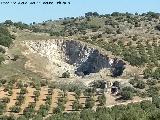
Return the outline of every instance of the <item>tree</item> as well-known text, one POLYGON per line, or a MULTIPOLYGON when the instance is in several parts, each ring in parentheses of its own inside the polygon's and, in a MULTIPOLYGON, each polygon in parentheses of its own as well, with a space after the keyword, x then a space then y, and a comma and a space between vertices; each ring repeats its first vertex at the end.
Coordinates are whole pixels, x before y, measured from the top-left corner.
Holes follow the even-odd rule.
POLYGON ((35 112, 34 108, 25 108, 23 111, 23 115, 28 119, 29 118, 33 118, 34 114, 35 116, 35 112))
POLYGON ((64 104, 59 104, 54 110, 53 108, 53 113, 62 113, 65 109, 65 108, 64 104))
POLYGON ((78 111, 80 108, 81 110, 83 106, 80 104, 78 100, 75 100, 73 103, 72 108, 73 110, 78 111))
POLYGON ((152 99, 152 103, 156 105, 157 108, 160 108, 160 98, 157 96, 153 96, 152 99))
POLYGON ((21 95, 17 96, 17 102, 20 106, 25 100, 25 96, 23 94, 19 94, 21 95))
POLYGON ((48 94, 51 95, 53 94, 53 89, 51 88, 48 89, 48 94))
POLYGON ((28 120, 24 115, 20 115, 22 116, 20 116, 15 120, 28 120))
POLYGON ((6 20, 4 23, 4 24, 13 25, 13 22, 10 20, 6 20))
POLYGON ((160 67, 156 69, 153 74, 153 78, 158 79, 160 78, 160 67))
POLYGON ((0 103, 0 115, 2 115, 6 110, 6 104, 1 102, 0 103))
POLYGON ((95 120, 95 112, 93 110, 89 109, 85 109, 81 111, 80 118, 83 120, 95 120))
POLYGON ((0 116, 0 120, 16 120, 16 117, 12 114, 8 116, 6 115, 0 116))
POLYGON ((151 77, 152 75, 152 69, 148 68, 146 68, 143 72, 144 78, 147 79, 151 77))
POLYGON ((100 15, 96 12, 93 12, 93 16, 98 16, 100 15))
POLYGON ((159 82, 156 80, 152 79, 148 79, 147 81, 147 85, 155 85, 159 82))
POLYGON ((4 85, 5 84, 7 80, 5 79, 1 79, 0 82, 1 83, 4 85))
POLYGON ((32 120, 43 120, 43 117, 40 115, 35 115, 32 120))
POLYGON ((23 95, 27 93, 28 92, 26 88, 21 88, 20 93, 21 94, 23 95))
POLYGON ((22 110, 21 109, 20 106, 13 106, 9 108, 11 112, 18 113, 22 110))
POLYGON ((156 26, 155 25, 155 29, 160 31, 160 24, 156 26))
POLYGON ((148 110, 154 110, 156 108, 155 104, 151 104, 153 103, 149 100, 145 100, 140 103, 142 109, 147 111, 148 110))
POLYGON ((45 117, 48 113, 50 106, 48 105, 40 105, 40 107, 37 113, 37 114, 42 116, 45 117))
POLYGON ((93 98, 86 98, 85 105, 86 108, 92 108, 95 104, 95 102, 93 98))
POLYGON ((67 71, 62 74, 62 78, 69 78, 70 76, 70 75, 69 71, 67 71))
POLYGON ((18 81, 20 82, 17 82, 16 86, 19 90, 20 87, 20 90, 23 86, 23 85, 22 81, 18 81))
POLYGON ((138 80, 135 86, 136 88, 143 89, 145 88, 145 82, 141 80, 138 80))
POLYGON ((0 26, 0 45, 2 45, 6 47, 7 47, 11 46, 9 45, 12 44, 12 40, 11 35, 6 27, 2 26, 0 26))
POLYGON ((0 45, 2 45, 6 47, 9 47, 12 42, 12 39, 8 36, 3 36, 5 35, 1 36, 0 34, 0 45))
POLYGON ((68 120, 80 120, 80 116, 78 112, 70 112, 72 113, 68 113, 66 116, 64 114, 64 117, 66 117, 68 120))
POLYGON ((106 103, 106 98, 105 94, 102 94, 104 95, 98 96, 98 100, 100 104, 101 105, 105 105, 106 103))
POLYGON ((125 91, 127 90, 121 92, 122 99, 126 100, 130 100, 133 99, 133 93, 129 91, 125 91))
POLYGON ((149 97, 151 97, 157 95, 158 97, 159 93, 159 88, 156 86, 149 86, 148 90, 147 88, 147 93, 149 97))
MULTIPOLYGON (((96 113, 96 120, 113 120, 112 115, 112 113, 110 113, 111 109, 104 106, 102 107, 97 107, 96 110, 95 115, 96 113)), ((113 112, 113 111, 112 110, 112 112, 113 112)))
POLYGON ((75 96, 76 100, 78 100, 81 94, 81 90, 80 89, 76 89, 75 92, 75 96))
POLYGON ((33 94, 35 97, 39 97, 40 96, 40 92, 38 91, 34 91, 33 94))
POLYGON ((0 100, 4 103, 9 103, 10 102, 10 98, 6 97, 4 97, 0 100))
POLYGON ((0 64, 4 61, 6 60, 4 58, 1 54, 0 56, 0 64))

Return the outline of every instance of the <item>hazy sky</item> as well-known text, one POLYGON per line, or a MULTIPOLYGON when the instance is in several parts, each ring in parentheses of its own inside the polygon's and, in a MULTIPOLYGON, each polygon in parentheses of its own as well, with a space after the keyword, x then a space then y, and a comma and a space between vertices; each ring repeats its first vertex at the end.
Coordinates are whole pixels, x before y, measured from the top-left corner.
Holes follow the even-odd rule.
MULTIPOLYGON (((52 20, 65 17, 69 17, 74 16, 72 17, 82 16, 87 12, 93 11, 92 12, 96 11, 101 14, 105 14, 115 12, 115 11, 120 12, 129 12, 134 13, 136 12, 141 13, 151 11, 156 12, 160 12, 160 0, 60 0, 61 1, 69 1, 72 3, 69 5, 56 5, 58 4, 50 5, 41 5, 43 4, 35 5, 1 5, 0 3, 0 22, 7 20, 17 21, 21 21, 27 23, 37 22, 41 22, 47 20, 52 19, 52 20)), ((1 1, 28 1, 26 2, 33 1, 52 1, 56 3, 58 0, 0 0, 1 1)))

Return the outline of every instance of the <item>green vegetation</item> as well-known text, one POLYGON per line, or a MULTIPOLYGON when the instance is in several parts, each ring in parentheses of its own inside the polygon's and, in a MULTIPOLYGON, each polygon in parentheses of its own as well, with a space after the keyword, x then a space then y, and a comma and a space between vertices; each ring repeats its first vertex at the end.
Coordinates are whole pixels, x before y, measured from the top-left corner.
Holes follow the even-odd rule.
MULTIPOLYGON (((111 14, 100 15, 96 12, 87 12, 84 17, 66 18, 55 21, 47 21, 40 24, 35 24, 28 25, 19 21, 15 23, 9 20, 7 20, 0 25, 0 72, 1 74, 0 87, 3 87, 2 92, 6 92, 5 97, 0 98, 0 120, 42 120, 44 117, 48 120, 159 120, 160 116, 160 89, 159 85, 160 75, 160 43, 159 45, 160 26, 159 22, 160 14, 152 12, 144 13, 140 15, 137 13, 134 14, 114 12, 111 14), (131 65, 143 70, 143 75, 139 78, 134 78, 130 80, 131 87, 122 87, 118 81, 113 84, 120 90, 119 95, 122 99, 119 100, 132 100, 134 96, 147 97, 152 97, 152 101, 144 101, 132 104, 116 106, 109 108, 105 107, 108 99, 106 98, 105 94, 99 94, 95 100, 96 92, 96 87, 101 88, 105 87, 99 83, 95 83, 94 88, 86 88, 84 85, 51 83, 46 80, 41 81, 41 77, 39 74, 35 74, 30 71, 25 69, 26 58, 21 53, 20 48, 15 48, 13 40, 16 39, 15 42, 20 42, 20 40, 29 39, 33 38, 35 40, 39 39, 58 38, 64 37, 68 39, 73 39, 82 41, 99 47, 111 52, 107 52, 125 61, 131 65), (13 88, 20 89, 20 91, 17 95, 15 105, 11 106, 9 109, 11 113, 18 113, 22 112, 23 115, 14 117, 13 115, 5 116, 7 105, 12 97, 13 93, 13 88), (30 80, 30 84, 35 90, 33 93, 33 102, 28 105, 24 110, 20 108, 25 103, 29 85, 23 81, 30 80), (44 104, 40 106, 38 110, 35 109, 38 101, 39 101, 40 91, 43 86, 48 86, 48 92, 44 100, 44 104), (67 92, 74 92, 73 96, 75 99, 72 104, 72 111, 68 113, 65 112, 67 100, 67 92), (62 91, 59 94, 56 108, 52 108, 52 97, 54 88, 58 88, 62 91), (9 53, 12 52, 14 57, 10 63, 6 64, 1 64, 6 58, 10 59, 3 53, 7 53, 4 48, 9 46, 9 53), (86 99, 85 103, 81 104, 80 100, 82 93, 86 99), (18 75, 18 80, 21 79, 20 82, 10 78, 10 76, 18 75), (18 34, 18 39, 10 33, 18 34), (96 112, 92 109, 96 107, 96 112), (49 113, 51 109, 52 113, 49 113)), ((64 71, 61 78, 70 78, 70 74, 69 71, 64 71)), ((123 68, 119 68, 117 72, 121 72, 123 68)), ((135 76, 134 74, 128 76, 135 76)))
POLYGON ((62 74, 62 78, 69 78, 70 76, 70 75, 69 71, 67 71, 62 74))
POLYGON ((2 45, 6 47, 9 47, 11 45, 12 41, 12 37, 10 33, 9 32, 6 27, 2 26, 0 26, 0 45, 2 45))
POLYGON ((104 94, 100 96, 98 96, 98 100, 100 104, 101 105, 105 105, 106 103, 106 96, 104 94))

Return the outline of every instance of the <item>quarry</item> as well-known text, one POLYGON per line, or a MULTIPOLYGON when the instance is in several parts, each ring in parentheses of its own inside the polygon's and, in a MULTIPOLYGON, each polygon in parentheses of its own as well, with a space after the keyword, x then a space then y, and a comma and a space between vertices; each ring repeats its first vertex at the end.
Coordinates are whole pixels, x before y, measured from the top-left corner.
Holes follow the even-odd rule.
POLYGON ((81 77, 83 78, 92 74, 92 76, 95 74, 104 71, 107 76, 107 73, 114 76, 119 76, 123 74, 123 70, 125 69, 125 63, 121 60, 118 59, 114 57, 110 57, 99 49, 78 41, 72 40, 58 40, 52 39, 54 40, 48 40, 24 41, 22 45, 26 47, 26 49, 23 53, 28 59, 27 64, 26 62, 26 67, 30 69, 34 68, 34 70, 36 70, 43 74, 45 74, 52 78, 55 77, 61 77, 62 74, 67 71, 71 74, 71 77, 81 77), (44 63, 40 63, 36 61, 37 63, 34 62, 33 59, 36 59, 44 63), (41 66, 41 68, 38 67, 41 66))

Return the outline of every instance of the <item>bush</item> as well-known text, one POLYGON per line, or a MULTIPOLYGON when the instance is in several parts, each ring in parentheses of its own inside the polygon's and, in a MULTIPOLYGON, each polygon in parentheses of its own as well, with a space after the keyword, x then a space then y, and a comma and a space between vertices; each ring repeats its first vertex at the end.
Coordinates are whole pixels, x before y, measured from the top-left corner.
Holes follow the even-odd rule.
POLYGON ((81 119, 84 120, 95 120, 95 112, 93 110, 89 109, 86 109, 82 110, 82 111, 80 115, 81 119))
POLYGON ((143 89, 145 88, 145 82, 141 80, 138 80, 135 86, 136 88, 143 89))
POLYGON ((129 91, 125 91, 127 90, 121 92, 122 99, 126 100, 130 100, 133 99, 133 93, 129 91))
POLYGON ((35 97, 39 97, 40 96, 40 92, 38 91, 34 91, 33 94, 35 97))
POLYGON ((3 26, 0 26, 0 45, 2 45, 6 47, 9 47, 12 43, 12 36, 9 32, 7 28, 3 26))
POLYGON ((151 79, 152 80, 147 80, 147 85, 156 85, 158 83, 157 80, 151 79))
POLYGON ((7 52, 5 50, 5 48, 4 50, 1 46, 0 48, 0 52, 3 53, 7 52))
POLYGON ((12 40, 9 36, 1 35, 0 36, 0 45, 2 45, 6 47, 9 47, 12 42, 12 40))
POLYGON ((9 91, 8 92, 8 96, 12 96, 13 92, 11 90, 9 91))
POLYGON ((160 95, 159 94, 159 88, 156 86, 149 86, 149 89, 147 89, 147 93, 149 97, 156 96, 160 95))
POLYGON ((4 57, 0 55, 0 64, 4 61, 5 61, 4 57))
POLYGON ((14 106, 9 108, 11 112, 18 113, 22 110, 21 109, 19 106, 14 106))
POLYGON ((78 111, 78 110, 83 108, 83 106, 78 102, 80 101, 76 100, 73 102, 72 109, 77 111, 78 111))
POLYGON ((11 100, 7 97, 4 97, 0 100, 4 103, 9 103, 10 101, 11 100))
POLYGON ((4 85, 7 81, 8 80, 2 79, 1 78, 0 83, 2 83, 4 85))
POLYGON ((156 25, 158 26, 155 26, 155 29, 160 31, 160 25, 156 25))
POLYGON ((20 93, 21 95, 22 93, 22 95, 27 93, 28 92, 26 88, 21 88, 20 93))
POLYGON ((94 107, 95 103, 94 99, 92 98, 86 98, 85 105, 86 108, 90 108, 94 107))
POLYGON ((34 114, 35 116, 35 112, 34 108, 25 108, 23 111, 23 115, 27 118, 33 118, 34 114))
POLYGON ((67 71, 62 74, 62 78, 69 78, 70 76, 70 75, 69 71, 67 71))
POLYGON ((0 103, 0 115, 1 115, 5 112, 6 108, 6 104, 5 104, 1 102, 0 103))
POLYGON ((98 96, 98 100, 100 104, 101 105, 105 105, 106 103, 106 97, 104 93, 102 96, 98 96))

